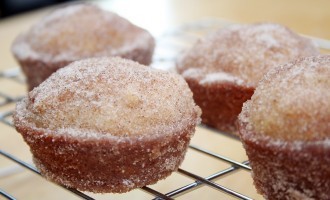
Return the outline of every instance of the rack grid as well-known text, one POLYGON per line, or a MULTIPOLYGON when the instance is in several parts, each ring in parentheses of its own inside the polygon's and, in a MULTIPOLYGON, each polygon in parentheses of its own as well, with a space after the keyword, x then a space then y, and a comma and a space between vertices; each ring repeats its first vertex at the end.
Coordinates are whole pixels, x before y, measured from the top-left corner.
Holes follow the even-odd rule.
MULTIPOLYGON (((151 198, 158 200, 165 199, 184 198, 186 194, 200 190, 203 186, 211 188, 225 195, 218 199, 252 199, 249 195, 243 194, 239 191, 219 183, 216 181, 226 177, 231 176, 241 171, 245 171, 249 174, 251 169, 247 160, 239 162, 233 158, 226 156, 221 153, 217 153, 198 144, 190 144, 186 159, 191 159, 188 155, 193 152, 198 153, 207 160, 214 159, 227 165, 205 177, 203 173, 197 173, 185 168, 183 164, 175 173, 189 178, 188 184, 184 184, 174 189, 168 191, 164 191, 151 186, 147 186, 140 188, 140 190, 151 195, 151 198)), ((187 48, 193 44, 195 40, 209 32, 232 23, 218 19, 206 19, 197 22, 189 23, 169 31, 157 38, 157 45, 152 66, 156 68, 160 68, 166 70, 173 70, 176 58, 180 54, 182 50, 187 48)), ((39 177, 40 174, 33 164, 24 161, 17 156, 4 150, 0 146, 0 162, 6 159, 13 163, 8 167, 2 167, 0 164, 0 179, 5 176, 11 176, 20 173, 25 170, 30 170, 39 177), (17 166, 19 166, 24 167, 22 169, 17 166)), ((14 129, 12 122, 12 115, 15 102, 19 101, 25 94, 25 92, 17 95, 10 92, 4 92, 0 91, 0 129, 3 125, 14 129)), ((25 91, 25 84, 24 77, 21 73, 18 67, 0 72, 0 81, 5 80, 14 82, 20 86, 17 87, 24 88, 19 91, 25 91)), ((234 141, 239 144, 238 139, 229 134, 223 133, 203 125, 200 125, 196 131, 206 131, 214 135, 220 135, 230 141, 234 141)), ((98 199, 91 193, 84 193, 71 188, 59 186, 83 199, 98 199)), ((7 199, 15 199, 15 193, 8 192, 0 184, 0 197, 7 199)), ((314 38, 315 43, 322 49, 329 50, 330 46, 328 41, 314 38)), ((252 193, 256 193, 251 180, 249 186, 252 193)), ((224 141, 219 140, 219 145, 224 141)), ((260 196, 255 195, 254 197, 261 198, 260 196)), ((113 198, 105 196, 106 199, 113 198)), ((48 185, 53 183, 46 182, 48 185)), ((243 155, 245 151, 241 151, 243 155)))

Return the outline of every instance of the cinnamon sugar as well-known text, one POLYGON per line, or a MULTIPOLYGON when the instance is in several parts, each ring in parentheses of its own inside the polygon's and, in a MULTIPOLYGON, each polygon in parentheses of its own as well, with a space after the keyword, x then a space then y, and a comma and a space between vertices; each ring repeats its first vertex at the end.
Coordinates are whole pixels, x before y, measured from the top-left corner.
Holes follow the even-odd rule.
POLYGON ((18 123, 28 123, 38 128, 60 133, 68 133, 75 137, 99 137, 103 135, 116 136, 126 136, 156 134, 168 134, 176 130, 180 130, 188 124, 196 122, 197 118, 191 118, 200 112, 192 98, 192 94, 184 80, 176 74, 148 68, 137 63, 117 58, 97 58, 74 62, 66 68, 61 69, 39 86, 29 93, 28 97, 18 104, 17 109, 25 112, 17 112, 18 123))
POLYGON ((299 57, 309 56, 318 54, 318 51, 311 41, 301 37, 285 27, 277 24, 267 23, 249 25, 233 25, 219 30, 201 39, 188 51, 180 58, 177 64, 177 68, 180 73, 185 73, 186 70, 193 69, 200 69, 203 74, 216 73, 220 72, 229 74, 242 80, 251 85, 255 85, 269 69, 279 64, 283 64, 299 57))
POLYGON ((249 124, 249 128, 258 134, 262 134, 270 136, 275 139, 279 139, 287 141, 308 141, 321 140, 329 138, 330 128, 330 94, 329 90, 330 86, 330 55, 311 57, 299 60, 279 67, 270 71, 259 84, 251 100, 244 105, 243 109, 243 113, 249 113, 248 116, 241 115, 240 120, 249 124))
POLYGON ((192 98, 192 94, 183 78, 176 74, 153 69, 128 60, 115 57, 113 58, 93 58, 74 62, 51 75, 48 79, 29 93, 27 97, 18 103, 13 117, 15 126, 30 147, 36 166, 44 177, 59 184, 80 190, 101 193, 109 192, 116 193, 128 192, 132 189, 155 183, 168 176, 179 167, 183 160, 190 141, 200 117, 200 110, 195 104, 192 98))

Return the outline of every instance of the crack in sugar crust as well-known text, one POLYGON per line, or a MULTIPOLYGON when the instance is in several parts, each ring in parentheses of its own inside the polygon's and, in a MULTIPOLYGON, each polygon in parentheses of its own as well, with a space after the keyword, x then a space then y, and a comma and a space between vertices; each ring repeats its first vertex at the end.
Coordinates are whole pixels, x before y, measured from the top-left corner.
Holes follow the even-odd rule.
POLYGON ((136 48, 147 49, 154 46, 154 42, 152 36, 146 31, 134 25, 125 19, 112 12, 105 11, 95 6, 86 4, 76 4, 55 11, 30 28, 30 30, 18 37, 13 46, 13 51, 21 60, 29 57, 33 59, 40 59, 46 61, 50 60, 55 61, 67 60, 74 61, 82 58, 95 57, 124 54, 128 51, 136 48))
MULTIPOLYGON (((240 119, 242 122, 247 123, 247 129, 261 135, 265 135, 278 140, 295 141, 320 141, 330 138, 330 94, 329 90, 330 86, 330 54, 325 56, 311 57, 303 59, 281 66, 270 71, 259 84, 251 100, 245 103, 240 119)), ((298 146, 302 142, 296 142, 298 146)))
POLYGON ((103 135, 122 136, 141 136, 149 134, 167 134, 182 129, 189 124, 194 124, 199 120, 200 110, 195 104, 192 98, 192 94, 183 78, 176 74, 153 69, 139 64, 135 62, 118 58, 95 58, 75 62, 55 73, 39 86, 29 93, 28 97, 19 103, 17 107, 26 111, 17 114, 17 123, 32 123, 37 129, 56 130, 60 133, 76 134, 77 137, 87 137, 86 133, 94 132, 96 138, 103 135))
POLYGON ((317 55, 318 51, 314 45, 307 39, 301 37, 285 27, 277 24, 267 23, 258 23, 250 25, 234 25, 220 29, 200 40, 177 61, 177 68, 180 74, 184 74, 187 70, 194 69, 198 69, 200 74, 198 81, 206 78, 207 74, 217 73, 221 72, 230 76, 235 77, 249 85, 255 85, 269 69, 279 64, 283 64, 298 57, 317 55))

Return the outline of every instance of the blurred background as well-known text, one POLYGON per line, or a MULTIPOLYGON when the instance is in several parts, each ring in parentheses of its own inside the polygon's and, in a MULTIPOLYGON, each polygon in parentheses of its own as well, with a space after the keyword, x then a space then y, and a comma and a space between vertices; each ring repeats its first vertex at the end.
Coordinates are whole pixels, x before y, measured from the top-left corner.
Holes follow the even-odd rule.
MULTIPOLYGON (((274 1, 272 0, 219 0, 115 0, 91 1, 84 2, 98 3, 109 9, 118 11, 123 15, 129 15, 136 17, 141 16, 145 22, 151 20, 155 23, 163 23, 164 19, 161 21, 155 21, 161 18, 167 18, 167 21, 179 23, 189 20, 191 21, 205 17, 216 17, 238 22, 243 22, 248 23, 260 21, 270 21, 280 23, 288 26, 298 32, 327 39, 330 39, 330 7, 330 1, 326 0, 289 0, 291 1, 281 0, 274 1), (154 17, 150 19, 143 17, 148 15, 154 17)), ((42 8, 44 7, 67 2, 75 0, 0 0, 0 19, 4 19, 17 14, 42 8)))
POLYGON ((0 1, 0 19, 24 12, 30 11, 36 9, 48 6, 66 2, 71 0, 4 0, 0 1))

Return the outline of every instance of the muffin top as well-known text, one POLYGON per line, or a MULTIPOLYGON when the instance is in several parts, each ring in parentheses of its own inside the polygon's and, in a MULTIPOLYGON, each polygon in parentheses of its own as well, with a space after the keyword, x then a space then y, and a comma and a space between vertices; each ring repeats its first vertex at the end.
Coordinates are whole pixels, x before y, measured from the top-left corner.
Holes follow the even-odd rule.
POLYGON ((303 59, 299 59, 295 61, 273 69, 262 79, 258 85, 252 98, 244 104, 242 112, 239 117, 240 121, 247 124, 246 128, 256 134, 269 136, 273 138, 288 141, 309 141, 322 140, 330 137, 330 55, 324 55, 322 56, 308 57, 303 59))
POLYGON ((183 131, 187 126, 194 125, 199 121, 200 110, 195 104, 192 97, 192 93, 183 78, 179 75, 150 68, 131 61, 115 57, 116 58, 94 58, 74 62, 51 75, 48 79, 29 93, 27 97, 17 104, 16 111, 14 118, 16 126, 29 126, 36 130, 53 133, 84 137, 99 137, 103 135, 124 137, 129 136, 138 136, 164 134, 183 131))
POLYGON ((15 41, 12 47, 14 54, 21 59, 28 57, 34 59, 38 58, 46 61, 51 59, 55 61, 68 60, 72 61, 89 57, 112 56, 119 55, 137 47, 143 47, 154 46, 154 41, 151 35, 145 30, 134 25, 127 20, 114 13, 100 9, 96 6, 87 4, 75 4, 56 10, 31 27, 28 31, 20 35, 15 41))
POLYGON ((258 82, 269 69, 277 65, 282 64, 299 57, 311 56, 318 54, 318 50, 314 46, 311 41, 298 35, 282 25, 270 23, 258 23, 249 25, 232 25, 221 29, 208 35, 204 38, 200 40, 177 61, 177 70, 186 78, 195 78, 202 84, 223 81, 234 82, 237 84, 246 84, 250 86, 256 86, 258 82))

